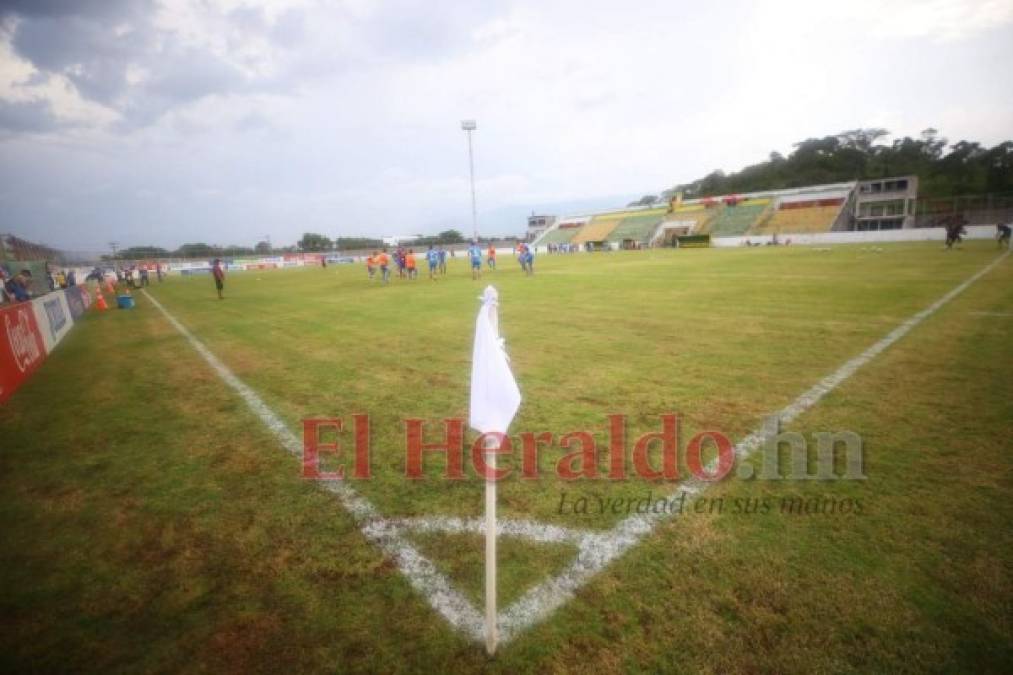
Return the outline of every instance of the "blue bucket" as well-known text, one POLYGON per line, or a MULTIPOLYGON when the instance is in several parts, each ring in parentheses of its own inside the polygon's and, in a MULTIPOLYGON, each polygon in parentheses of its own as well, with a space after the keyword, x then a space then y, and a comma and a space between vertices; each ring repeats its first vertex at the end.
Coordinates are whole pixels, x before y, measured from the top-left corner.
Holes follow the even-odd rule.
POLYGON ((134 298, 130 295, 118 295, 117 298, 117 302, 118 308, 123 309, 131 309, 135 307, 134 298))

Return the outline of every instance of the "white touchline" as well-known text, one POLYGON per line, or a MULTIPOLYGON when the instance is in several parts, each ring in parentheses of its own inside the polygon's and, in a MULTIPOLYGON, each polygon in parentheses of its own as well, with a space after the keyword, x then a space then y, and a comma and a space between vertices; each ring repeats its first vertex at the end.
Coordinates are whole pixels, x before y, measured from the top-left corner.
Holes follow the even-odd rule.
MULTIPOLYGON (((515 536, 536 542, 570 544, 577 547, 576 559, 560 573, 531 588, 519 599, 498 614, 499 639, 501 646, 545 618, 572 598, 576 591, 610 563, 641 541, 662 520, 672 518, 676 515, 648 513, 629 516, 606 532, 579 530, 525 520, 502 520, 497 525, 497 536, 515 536)), ((484 519, 445 517, 411 518, 386 518, 348 483, 340 481, 320 481, 323 487, 337 496, 346 510, 351 514, 366 537, 392 559, 414 588, 453 626, 480 644, 484 639, 482 614, 403 536, 408 532, 426 532, 483 534, 485 530, 484 519)), ((1011 252, 1006 252, 923 310, 912 316, 884 337, 803 393, 776 414, 783 424, 792 421, 849 378, 858 370, 998 265, 1011 252)), ((240 380, 211 352, 146 291, 141 291, 229 386, 240 395, 251 409, 293 455, 301 457, 302 443, 256 393, 240 380)), ((733 448, 737 460, 742 460, 763 445, 766 431, 761 427, 745 437, 733 448)), ((690 478, 679 485, 670 496, 699 494, 710 486, 709 482, 690 478)))
MULTIPOLYGON (((318 481, 322 487, 336 495, 344 507, 352 516, 366 537, 392 559, 414 588, 424 596, 433 608, 446 618, 449 623, 475 640, 483 640, 484 619, 478 610, 458 591, 444 575, 403 536, 402 529, 395 524, 387 522, 371 503, 344 481, 318 481)), ((256 393, 242 381, 146 291, 141 289, 145 296, 190 343, 212 368, 246 403, 250 409, 278 439, 287 451, 297 457, 301 457, 303 444, 256 393)))

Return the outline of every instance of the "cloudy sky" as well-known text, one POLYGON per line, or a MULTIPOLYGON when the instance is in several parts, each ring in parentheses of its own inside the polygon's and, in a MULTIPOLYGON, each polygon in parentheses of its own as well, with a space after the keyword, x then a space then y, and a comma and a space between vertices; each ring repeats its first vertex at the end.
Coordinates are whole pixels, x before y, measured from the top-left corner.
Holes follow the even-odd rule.
POLYGON ((101 250, 113 239, 123 246, 153 244, 173 248, 186 241, 251 245, 269 234, 275 244, 291 244, 306 230, 334 236, 400 234, 471 227, 466 140, 458 121, 477 118, 475 145, 480 227, 489 233, 521 232, 527 210, 609 205, 695 178, 717 167, 730 171, 763 159, 772 150, 788 153, 794 141, 863 126, 880 126, 907 136, 933 125, 951 140, 966 138, 990 145, 1013 136, 1013 1, 913 0, 655 2, 539 1, 285 0, 0 0, 0 229, 63 248, 101 250))

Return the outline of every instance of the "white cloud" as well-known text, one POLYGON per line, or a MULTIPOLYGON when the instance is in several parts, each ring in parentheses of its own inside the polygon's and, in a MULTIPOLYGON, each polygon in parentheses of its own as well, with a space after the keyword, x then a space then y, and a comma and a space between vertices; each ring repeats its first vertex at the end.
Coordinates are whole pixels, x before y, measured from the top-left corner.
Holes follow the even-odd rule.
POLYGON ((515 2, 453 6, 436 2, 270 2, 198 0, 163 3, 157 13, 127 13, 118 20, 93 22, 108 27, 113 55, 100 62, 79 61, 53 72, 41 66, 49 46, 63 59, 92 52, 61 35, 38 32, 31 46, 41 63, 35 67, 0 40, 0 101, 49 102, 58 121, 74 124, 0 140, 0 182, 7 182, 5 209, 24 235, 36 229, 49 241, 84 249, 90 239, 171 245, 215 231, 222 240, 251 244, 269 230, 275 242, 294 240, 307 227, 333 234, 381 234, 389 221, 403 229, 470 220, 466 143, 458 120, 478 118, 475 146, 479 210, 603 195, 655 192, 720 167, 728 171, 763 159, 771 149, 789 153, 792 142, 860 126, 881 125, 904 135, 935 125, 946 135, 994 143, 1013 132, 1013 93, 999 85, 1012 58, 1009 2, 770 2, 677 3, 515 2), (39 195, 61 195, 43 208, 39 195))
POLYGON ((83 99, 72 84, 64 76, 43 74, 30 63, 14 54, 9 41, 4 39, 0 32, 0 101, 16 103, 41 103, 48 107, 58 124, 75 128, 100 126, 114 122, 119 118, 116 112, 96 103, 83 99))
POLYGON ((884 3, 865 0, 851 6, 869 20, 874 34, 881 37, 927 38, 935 42, 944 43, 970 38, 984 31, 1006 26, 1013 22, 1013 4, 1007 0, 896 0, 884 3))

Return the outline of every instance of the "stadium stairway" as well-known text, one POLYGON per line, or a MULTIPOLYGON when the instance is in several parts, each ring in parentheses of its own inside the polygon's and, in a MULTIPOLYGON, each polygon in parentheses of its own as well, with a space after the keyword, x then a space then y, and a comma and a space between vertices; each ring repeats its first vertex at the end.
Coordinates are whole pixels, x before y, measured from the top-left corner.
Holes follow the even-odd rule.
POLYGON ((663 238, 667 238, 666 232, 673 229, 678 228, 693 234, 705 234, 709 232, 709 225, 719 209, 704 207, 701 203, 682 207, 666 215, 664 220, 655 230, 652 241, 654 243, 663 238))

